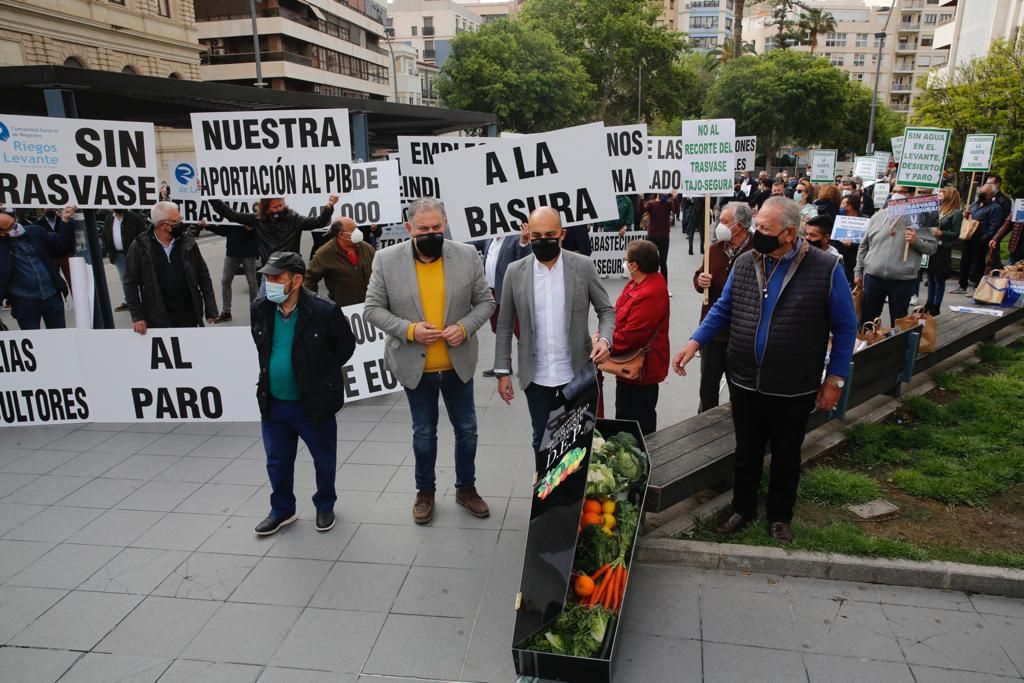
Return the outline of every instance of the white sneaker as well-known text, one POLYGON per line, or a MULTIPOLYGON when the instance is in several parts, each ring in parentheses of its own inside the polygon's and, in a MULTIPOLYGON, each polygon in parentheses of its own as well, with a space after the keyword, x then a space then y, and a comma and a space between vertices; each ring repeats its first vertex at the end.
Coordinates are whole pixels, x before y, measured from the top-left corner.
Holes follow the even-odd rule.
POLYGON ((917 295, 913 295, 910 300, 910 305, 913 306, 917 306, 919 303, 919 298, 917 295))

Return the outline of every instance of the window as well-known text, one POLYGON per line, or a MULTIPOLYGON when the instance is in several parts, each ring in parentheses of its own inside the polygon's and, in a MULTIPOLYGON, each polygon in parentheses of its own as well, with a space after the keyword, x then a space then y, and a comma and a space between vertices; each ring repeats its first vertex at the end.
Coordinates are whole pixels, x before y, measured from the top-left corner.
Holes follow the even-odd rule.
POLYGON ((856 73, 851 75, 854 80, 861 82, 863 82, 864 78, 864 74, 862 73, 856 73))
POLYGON ((929 56, 923 55, 918 57, 917 64, 919 66, 929 66, 930 62, 929 56))
POLYGON ((927 0, 927 4, 930 5, 937 5, 939 4, 939 0, 927 0))
POLYGON ((157 0, 157 11, 160 16, 165 17, 171 17, 170 0, 157 0))
POLYGON ((718 16, 696 16, 694 17, 690 17, 690 28, 698 29, 705 28, 718 28, 718 16))
POLYGON ((826 34, 826 41, 825 43, 826 47, 846 47, 847 33, 840 33, 830 32, 826 34))
POLYGON ((855 41, 855 47, 867 47, 868 43, 868 34, 864 33, 857 33, 855 41))
POLYGON ((865 61, 866 55, 863 53, 856 53, 853 58, 853 67, 861 67, 865 66, 865 61))
POLYGON ((840 67, 844 66, 844 54, 835 54, 830 56, 830 63, 834 66, 840 67))
POLYGON ((882 39, 878 37, 875 37, 873 41, 873 48, 877 48, 881 47, 882 39))
POLYGON ((175 80, 181 80, 181 75, 177 72, 173 72, 169 74, 168 78, 175 80))
POLYGON ((83 61, 76 57, 71 56, 65 59, 63 63, 63 66, 75 68, 85 68, 83 61))
POLYGON ((417 36, 418 34, 418 27, 414 24, 411 28, 411 35, 413 36, 417 36))
POLYGON ((764 52, 770 51, 774 49, 774 36, 769 36, 765 39, 764 52))
POLYGON ((938 18, 939 23, 944 23, 952 19, 953 15, 949 13, 944 13, 939 15, 939 20, 938 18))
POLYGON ((109 0, 110 3, 123 6, 125 5, 125 0, 109 0))
POLYGON ((732 19, 727 17, 725 21, 725 27, 727 31, 731 31, 733 28, 733 21, 732 19))
POLYGON ((922 38, 920 43, 921 47, 931 47, 933 44, 933 38, 929 37, 925 38, 922 38))
POLYGON ((935 25, 937 22, 938 15, 934 14, 925 14, 924 17, 924 24, 929 25, 935 25))

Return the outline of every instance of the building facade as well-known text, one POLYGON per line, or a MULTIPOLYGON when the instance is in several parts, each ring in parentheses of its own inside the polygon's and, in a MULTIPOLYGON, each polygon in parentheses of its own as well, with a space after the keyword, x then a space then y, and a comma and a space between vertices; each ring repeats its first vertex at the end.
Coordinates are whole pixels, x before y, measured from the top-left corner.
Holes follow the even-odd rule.
POLYGON ((417 50, 423 62, 441 67, 450 52, 450 42, 459 33, 477 30, 484 20, 465 5, 449 0, 394 0, 387 5, 387 15, 388 27, 394 31, 394 41, 410 44, 417 50))
POLYGON ((728 38, 733 35, 735 15, 734 10, 735 0, 666 0, 662 23, 675 30, 686 35, 693 51, 706 52, 723 46, 728 38))
MULTIPOLYGON (((392 67, 384 26, 386 15, 384 7, 373 0, 261 0, 257 3, 257 26, 262 75, 267 88, 381 100, 393 98, 392 67)), ((201 80, 253 85, 256 81, 253 33, 249 0, 194 0, 199 41, 205 49, 201 70, 201 80)))
POLYGON ((945 20, 940 23, 935 31, 935 47, 948 54, 946 67, 936 75, 941 78, 948 78, 952 76, 956 68, 966 65, 973 59, 984 56, 996 39, 1013 41, 1024 24, 1024 0, 941 0, 940 5, 943 9, 945 20))
MULTIPOLYGON (((482 23, 487 23, 498 20, 507 19, 513 19, 517 14, 524 0, 507 0, 503 2, 460 2, 464 8, 480 17, 482 23)), ((673 2, 676 0, 669 0, 673 2)))
POLYGON ((440 70, 436 65, 427 63, 420 60, 416 48, 406 43, 397 43, 393 44, 396 69, 396 81, 398 89, 398 103, 427 106, 440 106, 436 90, 436 81, 440 70))

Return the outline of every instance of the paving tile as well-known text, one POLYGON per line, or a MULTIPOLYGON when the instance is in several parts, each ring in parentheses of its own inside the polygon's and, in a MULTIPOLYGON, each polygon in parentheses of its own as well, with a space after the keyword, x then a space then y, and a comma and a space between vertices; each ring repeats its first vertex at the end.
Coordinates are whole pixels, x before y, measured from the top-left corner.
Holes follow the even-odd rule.
POLYGON ((905 660, 881 605, 851 601, 816 598, 793 598, 792 605, 797 634, 803 649, 808 652, 900 662, 905 660))
POLYGON ((176 658, 207 623, 219 608, 219 604, 214 602, 179 598, 149 596, 95 647, 96 651, 123 654, 176 658))
POLYGON ((33 453, 38 452, 34 450, 13 448, 14 447, 4 448, 0 442, 0 472, 2 472, 3 468, 33 453))
POLYGON ((755 593, 769 593, 779 595, 789 595, 788 580, 781 576, 764 573, 743 573, 732 571, 707 570, 694 573, 699 577, 699 582, 702 588, 720 588, 726 590, 739 591, 755 593))
POLYGON ((72 425, 53 425, 51 426, 37 426, 19 427, 15 429, 5 429, 0 435, 0 449, 6 447, 33 450, 43 448, 48 444, 66 435, 76 431, 76 427, 72 425))
POLYGON ((92 509, 54 506, 40 512, 5 535, 5 539, 20 540, 29 540, 51 542, 60 542, 69 538, 77 531, 92 521, 103 512, 98 509, 92 509))
POLYGON ((205 435, 207 436, 219 434, 223 428, 223 424, 215 421, 204 421, 200 422, 186 422, 178 424, 171 432, 175 434, 200 435, 205 435))
POLYGON ((88 653, 78 660, 68 673, 60 679, 61 683, 107 683, 114 680, 120 683, 155 683, 171 664, 171 660, 166 658, 96 653, 88 653))
POLYGON ((135 454, 129 457, 106 472, 104 476, 108 478, 125 479, 135 479, 149 481, 170 467, 177 461, 177 457, 161 455, 135 454))
POLYGON ((417 549, 423 537, 422 529, 405 526, 370 524, 363 523, 358 529, 339 559, 345 562, 357 562, 410 565, 416 555, 417 549))
POLYGON ((970 600, 978 612, 984 614, 1007 616, 1019 618, 1024 618, 1024 600, 993 596, 983 595, 971 595, 970 600))
POLYGON ((703 638, 707 641, 751 645, 795 651, 799 646, 793 622, 788 596, 784 594, 752 593, 736 589, 730 590, 702 587, 700 609, 703 625, 703 638))
POLYGON ((115 509, 106 511, 89 524, 72 534, 69 540, 75 543, 94 545, 107 545, 123 547, 130 544, 163 517, 166 513, 160 512, 115 509))
POLYGON ((473 620, 467 619, 391 614, 387 619, 363 669, 363 673, 454 680, 459 676, 472 632, 473 620))
POLYGON ((52 683, 60 678, 67 669, 80 657, 80 653, 60 650, 0 647, 0 669, 7 680, 14 681, 18 683, 52 683))
POLYGON ((331 569, 331 563, 317 560, 264 557, 228 599, 233 602, 296 606, 301 607, 307 605, 321 583, 331 569))
POLYGON ((133 546, 140 548, 154 548, 164 550, 195 550, 224 523, 224 518, 216 515, 193 515, 180 512, 169 512, 147 531, 132 542, 133 546))
POLYGON ((985 617, 978 614, 920 607, 894 606, 886 604, 882 607, 890 621, 908 663, 1000 675, 1019 675, 1001 645, 999 634, 993 626, 985 623, 985 617))
MULTIPOLYGON (((306 669, 297 669, 274 667, 267 667, 259 678, 257 683, 356 683, 359 677, 354 674, 344 674, 332 672, 323 672, 306 669)), ((373 683, 398 683, 395 679, 383 680, 375 678, 373 683)))
POLYGON ((144 485, 143 481, 137 480, 101 478, 95 478, 60 501, 61 506, 109 509, 130 496, 144 485))
POLYGON ((381 612, 386 613, 390 611, 409 571, 406 566, 400 565, 337 562, 332 566, 331 571, 319 587, 310 603, 311 607, 347 610, 381 612))
POLYGON ((123 510, 150 510, 156 512, 170 512, 196 491, 202 484, 179 481, 150 481, 144 483, 134 493, 118 503, 117 507, 123 510))
POLYGON ((46 509, 46 506, 15 503, 0 503, 0 537, 27 521, 32 517, 46 509))
POLYGON ((7 473, 34 474, 39 475, 46 474, 76 457, 76 453, 67 451, 49 450, 42 451, 26 451, 23 457, 19 458, 0 468, 0 472, 7 473))
POLYGON ((339 468, 336 479, 336 487, 341 491, 353 490, 378 492, 382 491, 397 471, 398 467, 394 465, 371 465, 347 463, 339 468))
POLYGON ((325 560, 336 561, 357 530, 358 525, 338 521, 329 532, 316 532, 314 521, 308 520, 299 520, 275 535, 275 541, 266 554, 272 557, 325 560))
POLYGON ((391 613, 452 617, 475 617, 483 594, 487 576, 486 571, 414 566, 410 571, 391 609, 391 613))
POLYGON ((1020 677, 1006 677, 980 673, 949 669, 934 668, 918 665, 910 665, 916 683, 1008 683, 1021 681, 1020 677))
POLYGON ((703 645, 703 660, 704 682, 709 683, 734 683, 738 681, 756 681, 760 683, 795 683, 808 680, 800 653, 739 645, 716 643, 705 641, 703 645))
MULTIPOLYGON (((76 490, 89 483, 90 479, 86 477, 71 477, 56 475, 42 475, 20 487, 15 491, 4 498, 4 502, 46 505, 52 505, 76 490)), ((6 474, 2 477, 18 476, 6 474)))
POLYGON ((267 664, 298 618, 302 610, 295 607, 231 603, 225 603, 186 649, 183 656, 189 659, 230 662, 244 664, 267 664))
POLYGON ((360 672, 373 646, 384 623, 386 615, 379 613, 355 612, 336 610, 306 609, 292 628, 270 662, 276 666, 356 673, 360 672))
MULTIPOLYGON (((401 466, 383 491, 387 493, 399 493, 408 495, 410 510, 414 496, 417 491, 414 474, 414 467, 410 464, 401 466)), ((435 467, 436 483, 436 496, 441 497, 450 491, 454 478, 454 467, 435 467)))
POLYGON ((228 515, 233 514, 239 508, 258 490, 259 486, 212 483, 208 483, 203 485, 177 506, 176 511, 228 515))
POLYGON ((46 449, 56 451, 67 451, 84 452, 98 447, 108 440, 118 435, 117 431, 86 430, 80 429, 68 435, 47 444, 46 449))
MULTIPOLYGON (((339 441, 355 441, 359 442, 364 441, 371 432, 375 425, 371 423, 348 422, 339 425, 337 436, 339 441)), ((408 436, 411 444, 411 431, 408 436)))
POLYGON ((522 498, 510 498, 508 506, 502 526, 502 530, 527 530, 529 526, 531 511, 531 500, 522 498))
POLYGON ((210 482, 261 486, 266 484, 268 478, 267 471, 263 463, 254 462, 250 460, 240 458, 224 465, 224 460, 215 460, 223 465, 221 470, 214 476, 209 479, 210 482))
POLYGON ((11 577, 17 574, 55 547, 54 543, 43 542, 8 540, 0 540, 0 582, 5 582, 11 577))
POLYGON ((4 644, 46 611, 68 593, 63 590, 8 586, 0 586, 0 645, 4 644))
MULTIPOLYGON (((368 517, 376 524, 407 526, 416 524, 412 517, 412 510, 415 493, 399 493, 384 491, 375 501, 368 517)), ((438 522, 441 516, 439 505, 435 509, 435 520, 431 524, 438 522)))
POLYGON ((1024 619, 993 615, 982 615, 982 622, 989 632, 995 632, 998 639, 1002 644, 1003 649, 1014 665, 1018 675, 1024 676, 1024 625, 1024 619))
POLYGON ((234 436, 260 438, 262 431, 260 422, 255 421, 253 422, 235 422, 223 423, 218 435, 227 436, 234 436))
POLYGON ((879 600, 885 605, 897 605, 912 606, 968 612, 976 611, 968 595, 962 592, 937 590, 912 587, 890 587, 881 585, 876 587, 879 600))
MULTIPOLYGON (((373 522, 372 511, 375 503, 381 494, 377 492, 355 491, 339 491, 339 498, 334 509, 339 520, 356 523, 373 522)), ((410 517, 414 497, 410 495, 408 504, 410 517)), ((269 509, 269 489, 267 489, 267 502, 266 509, 269 509)))
POLYGON ((354 464, 386 465, 393 466, 401 465, 412 452, 411 444, 399 445, 394 443, 372 442, 363 442, 356 447, 347 459, 347 463, 354 464))
POLYGON ((435 509, 435 518, 431 525, 432 528, 481 529, 490 529, 497 530, 503 528, 503 522, 509 499, 507 495, 503 497, 481 494, 490 509, 490 517, 478 518, 470 514, 460 505, 456 501, 456 489, 453 487, 438 499, 435 509))
POLYGON ((71 476, 96 477, 102 475, 129 457, 131 453, 113 453, 93 451, 77 454, 71 460, 52 471, 51 474, 71 476))
POLYGON ((229 518, 200 545, 199 550, 206 552, 245 555, 263 556, 277 543, 281 533, 269 536, 258 536, 254 533, 254 529, 259 520, 252 517, 236 516, 229 518))
POLYGON ((119 547, 61 544, 6 581, 10 585, 15 585, 46 588, 74 589, 120 552, 119 547))
POLYGON ((247 556, 195 552, 185 560, 152 592, 156 595, 201 600, 225 601, 257 563, 259 558, 247 556))
POLYGON ((41 647, 89 651, 142 600, 141 596, 119 594, 73 591, 57 603, 52 608, 12 639, 11 644, 20 646, 41 647))
POLYGON ((183 551, 159 550, 136 548, 126 548, 79 586, 79 590, 90 590, 104 592, 126 593, 148 595, 178 567, 190 553, 183 551))
POLYGON ((863 683, 867 681, 877 681, 883 683, 915 683, 915 679, 908 665, 901 662, 881 662, 862 659, 822 655, 804 654, 804 663, 811 683, 863 683))
POLYGON ((196 435, 172 433, 165 435, 143 448, 139 449, 139 453, 155 455, 182 456, 192 454, 202 444, 210 438, 208 435, 196 435))
POLYGON ((786 577, 785 582, 786 589, 795 600, 807 597, 834 600, 850 600, 854 601, 880 603, 877 585, 864 583, 814 579, 798 577, 786 577))
POLYGON ((499 534, 496 530, 441 528, 427 527, 420 530, 422 539, 416 554, 415 564, 421 566, 446 567, 474 569, 489 569, 494 555, 499 534))
POLYGON ((187 454, 198 457, 223 458, 234 459, 258 441, 250 437, 216 436, 207 438, 201 437, 188 437, 193 439, 202 438, 202 442, 187 454))
POLYGON ((146 427, 167 427, 159 423, 140 423, 132 426, 131 431, 122 432, 107 440, 92 449, 92 451, 128 455, 135 454, 160 438, 160 433, 146 433, 146 427))
POLYGON ((621 619, 620 630, 640 634, 659 636, 669 635, 675 638, 700 640, 701 635, 700 588, 695 583, 688 585, 658 583, 650 572, 639 571, 635 564, 632 572, 628 575, 627 594, 621 619), (665 608, 665 597, 668 593, 673 596, 670 610, 665 608))
POLYGON ((152 481, 173 481, 182 482, 205 483, 209 481, 229 464, 225 459, 185 456, 178 460, 171 466, 154 477, 152 481))
POLYGON ((511 680, 514 675, 514 668, 510 648, 513 640, 514 618, 507 617, 503 619, 477 619, 475 624, 463 670, 460 679, 464 680, 500 683, 511 680))
POLYGON ((251 683, 256 680, 262 670, 259 666, 240 664, 220 663, 186 660, 176 660, 164 676, 160 679, 160 683, 251 683))

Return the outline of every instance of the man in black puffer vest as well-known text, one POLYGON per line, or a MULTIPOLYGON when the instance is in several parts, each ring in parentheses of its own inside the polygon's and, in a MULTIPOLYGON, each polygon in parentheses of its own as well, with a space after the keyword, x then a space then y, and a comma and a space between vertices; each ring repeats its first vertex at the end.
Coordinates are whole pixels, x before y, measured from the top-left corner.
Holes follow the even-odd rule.
POLYGON ((786 197, 773 197, 766 201, 755 219, 754 250, 737 258, 724 290, 686 346, 672 361, 677 374, 685 375, 685 367, 699 349, 723 332, 729 332, 725 366, 730 385, 736 442, 733 507, 718 519, 717 532, 730 535, 746 526, 757 517, 758 491, 766 445, 771 444, 772 457, 766 509, 770 532, 780 543, 792 542, 791 522, 800 473, 800 454, 809 415, 816 409, 834 410, 846 380, 856 338, 857 322, 850 290, 840 260, 799 238, 800 205, 786 197), (822 378, 828 352, 828 375, 822 378))

